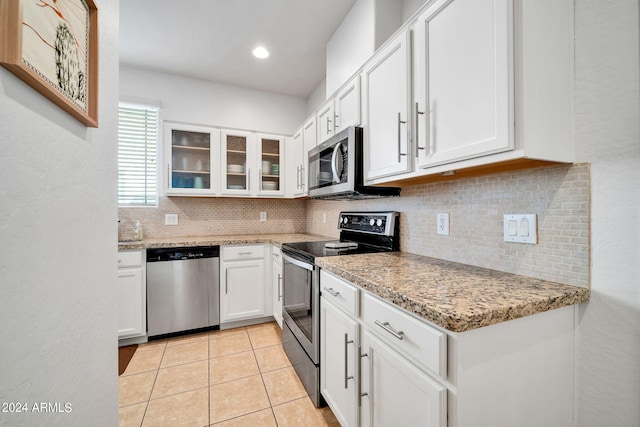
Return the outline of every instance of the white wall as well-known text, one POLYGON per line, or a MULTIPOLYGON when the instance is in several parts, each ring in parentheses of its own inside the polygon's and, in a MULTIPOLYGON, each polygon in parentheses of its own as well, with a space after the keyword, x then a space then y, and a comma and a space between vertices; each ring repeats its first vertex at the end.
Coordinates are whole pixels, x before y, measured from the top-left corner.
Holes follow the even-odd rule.
POLYGON ((306 104, 307 117, 308 117, 315 113, 326 100, 326 79, 324 79, 314 90, 307 99, 306 104))
POLYGON ((0 413, 0 425, 21 426, 114 426, 118 424, 116 302, 115 286, 117 275, 116 164, 118 69, 118 1, 98 1, 100 29, 100 88, 99 129, 89 129, 65 113, 8 71, 0 66, 0 260, 0 402, 25 402, 31 411, 33 403, 71 404, 71 413, 0 413))
POLYGON ((352 74, 356 72, 369 58, 375 50, 375 0, 357 0, 327 44, 326 49, 326 98, 328 98, 344 84, 352 74))
POLYGON ((306 117, 306 99, 206 81, 120 66, 120 92, 122 99, 134 99, 159 101, 161 105, 160 119, 190 123, 292 135, 306 117))
POLYGON ((580 316, 578 358, 578 425, 582 427, 619 426, 640 426, 640 228, 638 224, 640 217, 640 141, 638 0, 603 2, 596 0, 576 0, 575 89, 575 109, 574 118, 577 159, 591 161, 592 193, 591 225, 592 235, 591 302, 581 305, 580 316))

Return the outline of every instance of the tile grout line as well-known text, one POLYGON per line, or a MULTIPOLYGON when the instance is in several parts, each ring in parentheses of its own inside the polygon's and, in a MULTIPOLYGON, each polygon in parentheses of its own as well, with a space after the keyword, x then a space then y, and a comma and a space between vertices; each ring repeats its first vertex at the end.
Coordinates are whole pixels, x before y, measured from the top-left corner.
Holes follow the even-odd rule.
POLYGON ((144 424, 144 420, 147 414, 147 412, 149 404, 159 373, 160 367, 164 358, 164 353, 165 355, 166 348, 168 341, 166 341, 164 345, 162 355, 160 359, 160 362, 156 371, 156 373, 146 404, 145 409, 141 422, 140 427, 144 424))

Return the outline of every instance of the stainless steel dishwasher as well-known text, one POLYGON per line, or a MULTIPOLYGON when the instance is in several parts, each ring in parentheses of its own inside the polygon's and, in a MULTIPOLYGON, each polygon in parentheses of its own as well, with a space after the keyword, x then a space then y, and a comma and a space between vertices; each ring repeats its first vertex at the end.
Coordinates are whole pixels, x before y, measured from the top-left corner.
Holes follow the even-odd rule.
POLYGON ((148 337, 172 334, 187 331, 218 326, 220 322, 219 285, 219 246, 160 248, 147 250, 147 321, 148 337))

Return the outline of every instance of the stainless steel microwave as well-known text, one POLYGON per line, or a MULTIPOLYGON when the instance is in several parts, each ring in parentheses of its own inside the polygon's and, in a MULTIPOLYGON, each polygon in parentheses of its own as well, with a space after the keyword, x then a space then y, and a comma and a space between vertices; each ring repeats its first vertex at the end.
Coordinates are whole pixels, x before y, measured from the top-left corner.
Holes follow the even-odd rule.
POLYGON ((363 144, 363 130, 359 127, 349 127, 309 151, 308 178, 310 198, 341 200, 372 198, 392 196, 399 196, 400 188, 392 187, 364 186, 363 144))

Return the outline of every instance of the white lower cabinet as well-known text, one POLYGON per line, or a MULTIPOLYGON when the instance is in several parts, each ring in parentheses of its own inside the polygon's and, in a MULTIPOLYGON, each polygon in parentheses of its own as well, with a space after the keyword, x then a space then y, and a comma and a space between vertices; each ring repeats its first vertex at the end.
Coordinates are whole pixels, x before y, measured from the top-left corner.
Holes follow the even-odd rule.
POLYGON ((574 414, 574 350, 577 306, 569 306, 458 333, 445 330, 322 270, 320 278, 321 300, 321 392, 343 427, 353 426, 500 427, 572 426, 574 414))
MULTIPOLYGON (((343 427, 352 426, 400 426, 445 427, 447 422, 447 388, 431 377, 417 365, 412 362, 400 351, 393 348, 375 335, 380 332, 371 328, 359 313, 360 300, 369 296, 352 285, 322 270, 320 284, 322 290, 321 305, 321 393, 343 427)), ((386 309, 396 310, 388 303, 386 309)), ((380 314, 387 319, 383 310, 380 314)), ((436 353, 442 353, 438 347, 436 353)), ((433 329, 424 324, 425 328, 433 329)))
POLYGON ((358 383, 357 368, 358 322, 331 303, 323 295, 321 303, 321 392, 342 427, 358 426, 358 383))
POLYGON ((434 380, 407 360, 398 352, 384 343, 365 328, 361 346, 361 406, 361 426, 447 427, 447 388, 434 380))
POLYGON ((271 298, 266 299, 265 260, 265 252, 264 245, 247 245, 245 246, 223 246, 221 252, 221 281, 220 285, 221 323, 257 318, 271 315, 271 298))
POLYGON ((118 274, 117 287, 118 319, 118 338, 128 338, 142 336, 146 335, 146 271, 145 250, 134 250, 132 251, 118 251, 118 274))
POLYGON ((283 274, 282 257, 280 248, 274 245, 272 249, 272 279, 273 293, 272 291, 273 299, 273 317, 282 329, 283 315, 283 274))

